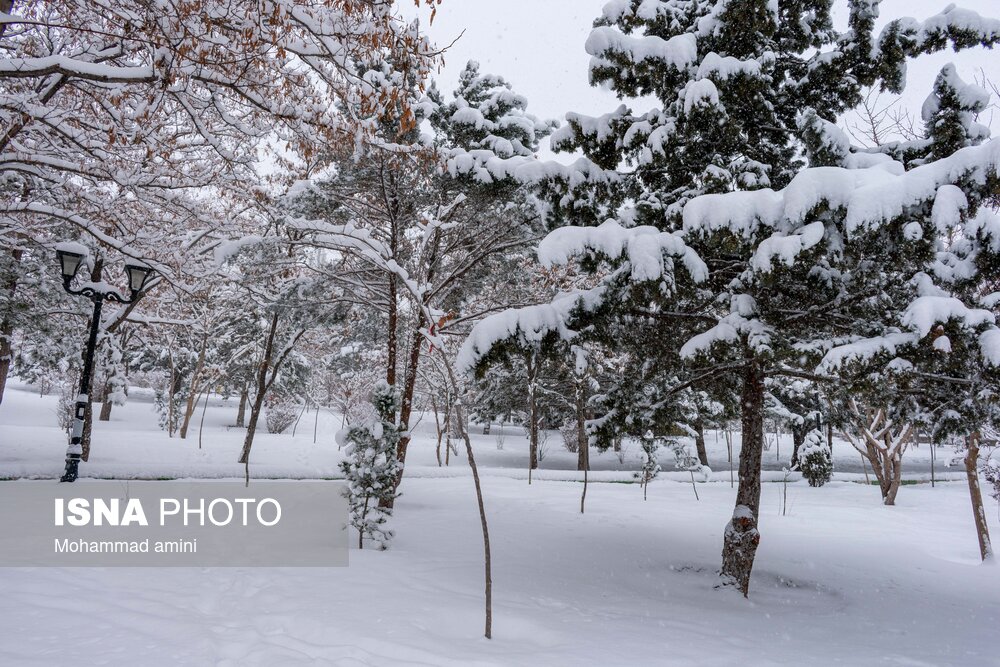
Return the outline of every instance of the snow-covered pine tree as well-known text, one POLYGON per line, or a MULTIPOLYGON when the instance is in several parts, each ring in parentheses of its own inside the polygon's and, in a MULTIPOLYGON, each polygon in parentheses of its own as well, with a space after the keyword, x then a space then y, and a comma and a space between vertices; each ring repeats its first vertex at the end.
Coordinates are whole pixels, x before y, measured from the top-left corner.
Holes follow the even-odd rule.
MULTIPOLYGON (((556 121, 540 119, 527 112, 528 100, 513 90, 512 85, 501 76, 481 72, 479 62, 469 60, 459 77, 459 83, 450 100, 446 102, 433 83, 427 97, 435 106, 429 117, 441 144, 447 148, 459 148, 466 151, 486 151, 487 155, 502 159, 513 157, 532 157, 537 153, 539 141, 559 125, 556 121)), ((517 184, 508 182, 508 186, 517 184)))
POLYGON ((402 433, 395 420, 400 406, 399 390, 381 380, 372 390, 371 401, 376 413, 375 417, 363 424, 351 426, 341 433, 346 445, 345 459, 339 464, 348 485, 347 491, 352 525, 358 532, 358 549, 362 548, 366 539, 372 541, 381 549, 387 549, 394 532, 385 526, 392 513, 392 502, 387 502, 396 497, 396 479, 399 466, 395 451, 402 433))
POLYGON ((831 479, 833 470, 833 458, 825 438, 821 430, 813 429, 807 433, 799 449, 797 468, 812 488, 822 486, 831 479))
MULTIPOLYGON (((822 368, 838 372, 844 382, 831 396, 847 417, 844 426, 849 439, 872 466, 886 504, 893 504, 899 487, 901 458, 917 427, 938 442, 946 438, 966 439, 994 421, 989 397, 995 394, 992 364, 988 352, 989 331, 994 324, 992 293, 1000 283, 992 227, 996 215, 990 204, 996 190, 996 171, 991 145, 980 145, 990 134, 975 118, 990 101, 986 91, 962 81, 950 63, 942 69, 923 108, 926 139, 886 148, 888 154, 904 157, 908 176, 931 175, 934 190, 925 189, 906 200, 899 200, 884 218, 875 215, 867 225, 870 243, 863 254, 844 254, 839 269, 865 278, 850 290, 862 295, 867 288, 878 308, 854 312, 852 326, 836 333, 840 339, 825 357, 822 368), (876 260, 877 273, 865 268, 876 260), (877 260, 883 248, 895 249, 877 260)), ((845 155, 845 163, 850 163, 862 154, 845 155)))
MULTIPOLYGON (((587 42, 593 82, 607 84, 622 96, 655 95, 663 106, 638 116, 624 106, 602 117, 568 116, 569 126, 553 135, 554 146, 582 150, 590 161, 550 202, 553 217, 587 224, 616 216, 595 229, 559 229, 539 246, 542 260, 560 264, 582 255, 594 266, 606 259, 612 266, 598 288, 576 296, 576 309, 562 308, 563 317, 549 328, 570 340, 582 330, 617 346, 622 328, 597 322, 640 323, 653 332, 635 355, 647 367, 659 360, 662 395, 738 378, 743 432, 736 508, 724 539, 722 576, 746 595, 757 544, 765 381, 767 377, 812 377, 810 361, 831 346, 828 327, 857 314, 850 307, 878 308, 880 291, 889 282, 898 294, 903 268, 883 278, 872 272, 904 256, 910 264, 927 259, 892 241, 901 223, 889 230, 878 225, 851 252, 874 251, 881 258, 868 266, 873 294, 857 293, 862 282, 849 285, 854 301, 843 300, 844 276, 833 272, 845 240, 877 213, 851 195, 868 184, 875 200, 900 198, 886 182, 900 171, 880 156, 849 154, 843 166, 869 168, 862 181, 846 170, 798 172, 799 114, 804 106, 814 108, 828 131, 837 115, 857 104, 864 86, 879 84, 898 92, 906 59, 946 47, 993 46, 1000 38, 1000 23, 953 7, 925 22, 896 20, 876 38, 873 31, 878 6, 868 0, 850 0, 849 31, 838 34, 830 20, 831 0, 784 5, 765 0, 632 2, 610 2, 587 42)), ((471 364, 488 352, 474 334, 467 346, 471 364)), ((607 409, 612 414, 630 411, 628 400, 607 409)), ((933 171, 935 184, 961 177, 933 171)))

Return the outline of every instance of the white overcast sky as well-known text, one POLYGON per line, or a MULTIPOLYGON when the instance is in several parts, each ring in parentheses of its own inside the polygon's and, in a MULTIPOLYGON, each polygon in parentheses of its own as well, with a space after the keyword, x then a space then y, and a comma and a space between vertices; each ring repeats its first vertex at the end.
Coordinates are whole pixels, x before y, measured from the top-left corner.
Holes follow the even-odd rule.
MULTIPOLYGON (((588 56, 584 50, 584 43, 606 0, 444 0, 432 25, 428 25, 424 10, 424 29, 439 46, 458 40, 446 53, 444 66, 437 78, 440 89, 451 92, 467 59, 479 60, 484 71, 504 76, 518 92, 527 96, 530 110, 540 117, 561 119, 568 110, 594 115, 611 111, 620 103, 612 92, 593 88, 588 83, 588 56)), ((910 64, 903 103, 916 112, 929 92, 936 74, 945 63, 954 61, 962 77, 971 82, 979 67, 1000 85, 1000 49, 992 51, 979 48, 962 53, 945 52, 923 57, 910 64)), ((924 19, 943 10, 949 3, 943 0, 882 0, 880 24, 904 15, 924 19)), ((1000 0, 965 0, 957 5, 1000 19, 1000 0)), ((846 0, 836 0, 838 28, 846 25, 846 0)), ((403 15, 414 16, 412 0, 398 0, 403 15)), ((995 134, 1000 134, 1000 117, 993 124, 995 134)), ((645 109, 650 103, 631 104, 636 109, 645 109)))

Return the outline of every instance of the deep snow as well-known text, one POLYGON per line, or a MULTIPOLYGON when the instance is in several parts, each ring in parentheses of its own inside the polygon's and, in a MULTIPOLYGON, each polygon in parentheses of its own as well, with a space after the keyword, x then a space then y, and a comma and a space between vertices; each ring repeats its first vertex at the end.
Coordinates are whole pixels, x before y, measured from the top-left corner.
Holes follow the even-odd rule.
MULTIPOLYGON (((524 456, 523 437, 509 431, 502 452, 491 435, 476 437, 494 553, 494 640, 482 639, 482 547, 472 481, 462 456, 446 471, 436 467, 426 418, 418 430, 392 525, 398 533, 389 552, 353 551, 348 569, 0 569, 1 665, 414 665, 821 664, 1000 665, 994 637, 1000 614, 999 569, 980 566, 965 483, 907 485, 900 492, 896 508, 881 507, 876 487, 840 480, 815 490, 798 481, 788 485, 787 515, 780 515, 782 483, 763 485, 761 543, 748 601, 731 591, 715 590, 723 527, 734 505, 727 470, 716 472, 718 482, 698 484, 699 502, 688 483, 653 481, 646 503, 637 484, 598 483, 589 487, 586 515, 579 514, 580 483, 542 479, 547 475, 574 478, 573 457, 550 437, 547 467, 531 486, 514 475, 524 456)), ((238 476, 241 468, 233 463, 242 433, 223 427, 234 415, 233 405, 209 409, 203 448, 157 433, 150 403, 135 401, 96 426, 92 462, 81 467, 84 474, 238 476)), ((5 476, 58 474, 65 442, 51 414, 55 401, 15 387, 0 406, 0 470, 5 476)), ((263 434, 255 447, 254 474, 332 476, 338 456, 330 417, 316 447, 305 417, 296 438, 263 434)), ((630 477, 610 452, 597 458, 605 470, 590 477, 623 480, 630 477)), ((988 500, 991 528, 1000 536, 995 504, 988 500)))

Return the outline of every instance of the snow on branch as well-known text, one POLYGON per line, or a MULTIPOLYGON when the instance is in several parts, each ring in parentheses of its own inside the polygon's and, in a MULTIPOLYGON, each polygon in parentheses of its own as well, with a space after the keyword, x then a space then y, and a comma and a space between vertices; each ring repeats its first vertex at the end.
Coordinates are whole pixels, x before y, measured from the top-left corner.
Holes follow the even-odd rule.
POLYGON ((591 67, 606 63, 605 59, 609 54, 622 56, 634 64, 651 58, 678 69, 682 69, 694 63, 697 58, 697 41, 694 34, 686 33, 674 36, 666 40, 656 36, 648 35, 638 37, 624 34, 618 29, 606 25, 593 29, 585 43, 585 51, 593 57, 591 67))
POLYGON ((0 59, 0 78, 25 78, 59 74, 70 77, 105 83, 127 83, 150 82, 155 81, 155 73, 151 66, 122 67, 90 62, 61 55, 52 55, 47 57, 0 59))
POLYGON ((899 217, 908 208, 927 202, 935 203, 938 196, 953 197, 952 185, 968 179, 980 183, 996 173, 1000 160, 1000 140, 994 139, 981 145, 964 148, 947 158, 935 161, 904 172, 897 162, 880 163, 864 169, 849 169, 837 167, 820 167, 803 170, 781 191, 766 189, 752 191, 702 195, 690 201, 683 210, 683 228, 686 233, 707 233, 725 229, 745 238, 759 234, 761 226, 791 233, 814 211, 823 204, 846 212, 845 228, 848 234, 864 228, 873 228, 899 217))
POLYGON ((582 157, 569 165, 553 161, 543 161, 533 157, 517 156, 506 158, 498 157, 493 150, 475 150, 452 149, 446 153, 446 172, 453 177, 468 175, 479 182, 488 184, 508 179, 524 184, 536 184, 546 180, 558 180, 566 182, 570 187, 575 187, 588 183, 616 183, 622 180, 621 175, 612 170, 604 170, 588 159, 582 157))
POLYGON ((942 49, 950 39, 957 47, 976 44, 991 45, 1000 40, 1000 20, 984 17, 974 11, 957 7, 951 3, 944 11, 921 22, 910 17, 900 19, 889 24, 880 35, 879 43, 882 50, 891 47, 897 41, 903 44, 914 56, 931 48, 942 49))
POLYGON ((564 293, 550 303, 508 310, 488 316, 476 324, 464 342, 456 358, 456 368, 460 373, 467 374, 473 372, 478 365, 494 348, 502 343, 508 343, 523 350, 538 350, 550 337, 567 342, 573 340, 578 334, 568 324, 574 311, 579 307, 591 308, 599 304, 603 290, 598 288, 593 290, 564 293))
POLYGON ((651 226, 624 228, 616 220, 610 219, 597 227, 564 227, 551 232, 539 245, 538 256, 543 265, 565 264, 573 257, 591 252, 615 260, 622 258, 629 263, 631 279, 636 282, 661 280, 665 277, 672 279, 669 275, 673 267, 665 262, 664 255, 681 258, 685 267, 696 282, 703 282, 708 277, 708 268, 694 250, 686 245, 680 234, 663 232, 651 226))
POLYGON ((995 324, 995 317, 991 312, 981 309, 970 309, 958 299, 953 297, 924 295, 918 297, 911 302, 902 316, 902 324, 912 330, 921 338, 927 335, 936 324, 957 320, 964 326, 971 329, 977 328, 985 324, 995 324))
POLYGON ((850 343, 837 346, 827 352, 817 367, 817 372, 833 373, 846 364, 858 361, 863 362, 868 361, 881 354, 895 355, 905 347, 916 344, 919 340, 919 336, 911 332, 895 332, 882 336, 855 340, 850 343))

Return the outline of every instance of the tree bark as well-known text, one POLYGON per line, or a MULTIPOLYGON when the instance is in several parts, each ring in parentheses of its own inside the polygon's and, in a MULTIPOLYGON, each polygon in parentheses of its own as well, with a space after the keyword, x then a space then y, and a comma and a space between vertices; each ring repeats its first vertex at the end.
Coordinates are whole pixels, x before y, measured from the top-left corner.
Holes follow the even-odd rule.
POLYGON ((396 275, 390 275, 388 279, 388 300, 387 347, 386 381, 389 386, 396 386, 396 374, 398 339, 398 313, 396 275))
POLYGON ((110 421, 110 417, 112 412, 111 390, 110 383, 104 383, 101 396, 102 405, 99 415, 99 421, 110 421))
POLYGON ((749 582, 756 552, 760 538, 757 526, 758 522, 761 487, 760 475, 763 446, 764 374, 761 362, 749 357, 744 373, 741 395, 742 429, 742 441, 739 464, 739 483, 733 517, 725 528, 721 575, 725 580, 723 585, 735 585, 744 596, 748 596, 749 582))
POLYGON ((206 354, 207 340, 207 335, 203 336, 196 365, 191 377, 188 396, 180 430, 180 439, 186 439, 192 417, 196 406, 197 398, 201 390, 201 376, 203 372, 206 354))
POLYGON ((790 462, 790 466, 793 468, 798 465, 799 461, 798 456, 799 450, 804 441, 809 430, 807 424, 800 424, 791 426, 791 431, 793 439, 793 450, 790 462))
POLYGON ((250 418, 244 443, 238 462, 246 465, 247 484, 249 477, 249 458, 256 429, 268 386, 267 377, 271 363, 278 322, 278 313, 273 313, 263 355, 258 369, 256 383, 256 392, 251 407, 250 418))
POLYGON ((979 481, 978 472, 979 446, 979 434, 975 433, 969 436, 965 459, 965 463, 972 507, 980 550, 981 560, 986 561, 992 559, 993 553, 985 513, 979 481))
MULTIPOLYGON (((397 446, 398 470, 395 485, 397 490, 402 480, 408 445, 411 439, 409 432, 409 422, 412 412, 413 398, 420 359, 421 350, 424 339, 420 331, 425 323, 422 315, 413 333, 408 357, 400 408, 399 425, 403 433, 397 446)), ((380 502, 380 506, 390 508, 394 507, 394 501, 398 493, 380 502)))
POLYGON ((532 471, 538 468, 539 462, 539 442, 537 388, 537 375, 538 371, 537 360, 530 355, 526 359, 526 367, 528 379, 529 447, 529 468, 528 483, 532 483, 532 471))
POLYGON ((709 466, 707 451, 704 434, 704 425, 703 420, 699 417, 694 424, 695 432, 695 441, 697 453, 699 461, 702 466, 709 466))
POLYGON ((248 402, 248 389, 245 384, 241 390, 237 415, 236 420, 236 427, 245 427, 245 419, 246 409, 248 402))
POLYGON ((442 468, 441 447, 443 435, 442 427, 440 420, 436 398, 432 392, 431 398, 432 408, 434 414, 436 434, 436 458, 438 466, 442 468))
POLYGON ((585 503, 588 487, 589 457, 589 439, 587 435, 585 426, 586 418, 586 399, 584 387, 585 377, 579 377, 577 383, 575 401, 577 444, 578 442, 578 469, 584 471, 584 478, 580 509, 582 514, 585 510, 585 503))

